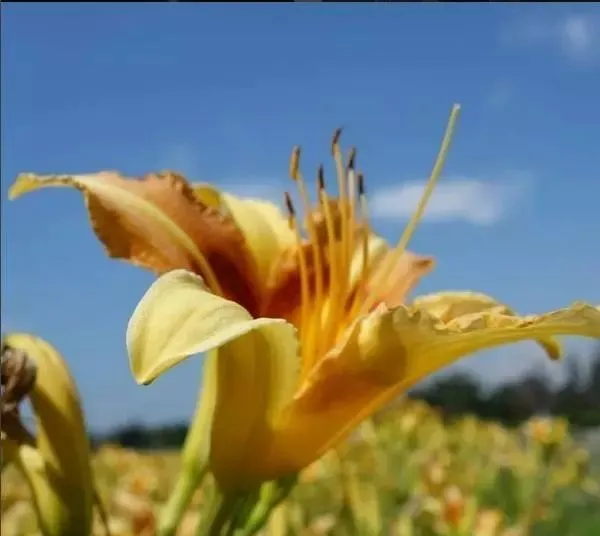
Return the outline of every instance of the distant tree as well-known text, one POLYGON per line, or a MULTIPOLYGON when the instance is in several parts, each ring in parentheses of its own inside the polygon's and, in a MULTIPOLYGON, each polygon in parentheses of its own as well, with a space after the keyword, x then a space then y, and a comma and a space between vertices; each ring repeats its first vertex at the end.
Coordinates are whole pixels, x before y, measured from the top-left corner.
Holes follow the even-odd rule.
POLYGON ((116 443, 126 448, 141 449, 146 446, 148 438, 148 433, 146 428, 144 425, 137 423, 132 423, 116 430, 116 431, 109 435, 108 441, 116 443))
POLYGON ((584 375, 581 367, 575 359, 568 361, 567 380, 558 388, 552 388, 546 377, 532 372, 519 380, 505 384, 492 391, 484 390, 474 376, 461 373, 457 373, 416 388, 410 393, 409 397, 423 400, 440 409, 449 417, 471 414, 508 425, 516 425, 535 415, 546 414, 565 417, 575 426, 587 427, 600 425, 600 345, 592 355, 588 374, 584 375))
POLYGON ((436 407, 443 408, 444 412, 450 415, 458 415, 472 412, 473 408, 477 406, 482 398, 479 385, 471 375, 461 374, 455 374, 455 375, 443 377, 431 383, 425 388, 417 389, 410 394, 411 398, 417 398, 425 401, 429 404, 436 407))

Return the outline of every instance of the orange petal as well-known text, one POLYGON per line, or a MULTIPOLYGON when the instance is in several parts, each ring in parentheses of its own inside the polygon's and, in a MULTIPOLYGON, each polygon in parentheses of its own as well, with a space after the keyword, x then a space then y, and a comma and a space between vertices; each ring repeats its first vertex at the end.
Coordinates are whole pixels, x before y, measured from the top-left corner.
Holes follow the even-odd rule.
MULTIPOLYGON (((284 318, 293 322, 301 304, 301 284, 298 246, 294 245, 284 252, 274 266, 266 286, 266 296, 261 308, 260 316, 284 318)), ((310 243, 305 242, 300 246, 306 261, 310 292, 315 289, 316 272, 314 250, 310 243)), ((329 283, 329 270, 326 262, 323 267, 323 281, 325 290, 329 283)), ((324 251, 320 257, 324 259, 324 251)))
POLYGON ((245 245, 244 238, 232 220, 199 200, 186 180, 180 175, 170 172, 147 175, 139 180, 126 179, 117 172, 102 172, 96 174, 73 176, 41 176, 26 174, 19 176, 9 192, 11 200, 33 190, 50 186, 69 186, 80 190, 84 196, 93 229, 111 257, 123 259, 159 274, 180 268, 201 274, 212 288, 216 286, 227 296, 251 311, 256 311, 256 266, 245 245))
MULTIPOLYGON (((384 303, 389 308, 395 308, 402 304, 406 303, 408 296, 419 282, 421 278, 431 272, 435 265, 435 259, 431 256, 423 256, 407 251, 405 251, 398 260, 394 269, 390 271, 390 275, 386 279, 379 288, 373 288, 368 290, 376 293, 378 297, 377 303, 384 303)), ((374 270, 372 280, 377 278, 377 270, 381 268, 385 267, 387 256, 392 254, 391 250, 387 255, 382 256, 374 270)))
POLYGON ((296 240, 295 234, 289 227, 288 219, 282 212, 278 206, 265 200, 250 198, 241 198, 223 191, 209 184, 204 183, 200 184, 192 184, 195 195, 209 206, 213 206, 231 217, 244 237, 247 249, 252 253, 259 273, 261 284, 267 280, 273 266, 283 252, 294 244, 296 240))

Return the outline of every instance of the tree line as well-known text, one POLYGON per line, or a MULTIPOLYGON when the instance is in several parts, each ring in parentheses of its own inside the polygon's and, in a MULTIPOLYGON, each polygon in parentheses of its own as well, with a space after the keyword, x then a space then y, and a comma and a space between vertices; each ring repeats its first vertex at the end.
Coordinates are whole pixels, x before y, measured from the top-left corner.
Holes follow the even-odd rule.
POLYGON ((583 368, 581 360, 571 359, 566 361, 566 380, 556 386, 544 375, 531 373, 511 382, 508 382, 493 390, 483 387, 475 377, 464 373, 456 373, 446 377, 442 377, 430 385, 418 387, 409 393, 410 397, 420 399, 439 409, 448 417, 471 414, 483 419, 498 422, 508 426, 517 426, 535 415, 546 415, 566 418, 574 428, 600 427, 600 346, 583 368))

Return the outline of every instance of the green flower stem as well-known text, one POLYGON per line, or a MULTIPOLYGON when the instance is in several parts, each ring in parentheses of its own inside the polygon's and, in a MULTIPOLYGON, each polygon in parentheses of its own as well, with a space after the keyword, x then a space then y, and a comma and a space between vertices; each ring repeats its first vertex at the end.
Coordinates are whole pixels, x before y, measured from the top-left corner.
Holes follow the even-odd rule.
POLYGON ((262 490, 260 499, 243 526, 239 531, 235 532, 235 536, 250 536, 255 534, 265 526, 269 519, 272 512, 289 494, 297 482, 297 474, 293 476, 281 479, 278 481, 270 482, 264 485, 262 490))
POLYGON ((226 536, 233 536, 237 534, 238 527, 244 527, 260 498, 260 488, 250 491, 246 494, 243 497, 238 503, 232 515, 232 521, 226 536))
POLYGON ((178 527, 187 509, 195 491, 208 471, 209 461, 209 434, 215 401, 216 385, 211 379, 215 367, 217 356, 216 352, 210 352, 206 358, 203 374, 204 378, 195 411, 181 454, 181 467, 177 482, 169 499, 160 516, 157 536, 175 536, 178 527))
POLYGON ((192 496, 202 480, 207 473, 207 464, 203 465, 198 464, 188 465, 186 471, 184 463, 184 467, 180 473, 178 479, 165 507, 161 512, 157 534, 159 536, 175 536, 178 527, 191 501, 192 496))
POLYGON ((202 516, 198 525, 196 535, 199 536, 220 536, 225 534, 236 514, 240 501, 244 501, 244 496, 238 493, 232 494, 223 494, 217 485, 213 490, 213 494, 207 508, 202 512, 202 516))

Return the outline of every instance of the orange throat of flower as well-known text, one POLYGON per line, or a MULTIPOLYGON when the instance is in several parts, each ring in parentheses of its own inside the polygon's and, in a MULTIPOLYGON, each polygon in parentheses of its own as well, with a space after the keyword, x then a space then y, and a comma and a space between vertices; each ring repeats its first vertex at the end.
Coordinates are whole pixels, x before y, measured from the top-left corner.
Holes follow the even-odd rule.
POLYGON ((300 170, 300 147, 294 147, 290 164, 290 176, 295 182, 305 220, 306 238, 302 235, 296 210, 289 193, 285 194, 290 226, 296 237, 301 298, 296 323, 301 338, 302 366, 301 378, 305 377, 319 359, 335 346, 348 327, 358 318, 374 309, 386 293, 391 273, 404 252, 437 182, 447 154, 459 110, 457 104, 452 111, 435 165, 420 201, 398 244, 377 264, 372 263, 369 257, 371 235, 363 175, 356 171, 356 150, 352 147, 345 162, 339 142, 342 129, 336 129, 332 139, 331 150, 336 167, 338 198, 331 198, 326 189, 323 166, 319 166, 317 174, 317 207, 311 206, 305 180, 300 170), (356 281, 352 281, 352 269, 356 258, 360 259, 360 274, 356 281))

